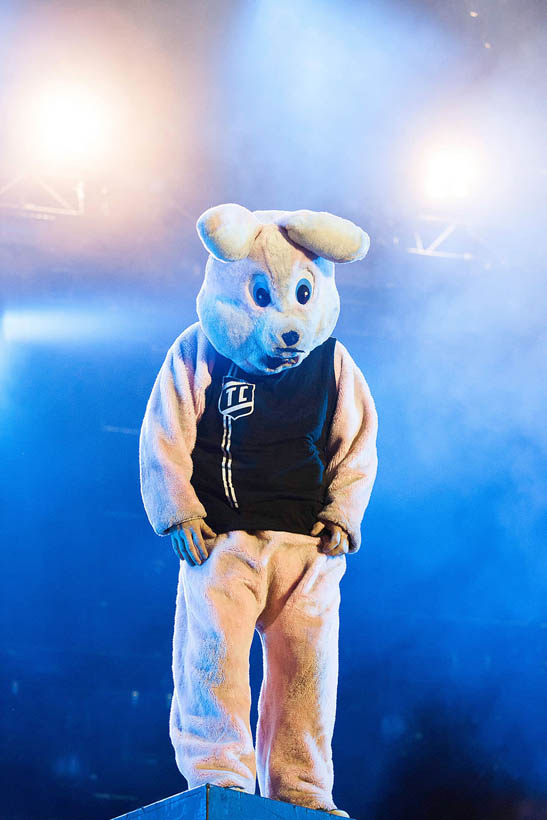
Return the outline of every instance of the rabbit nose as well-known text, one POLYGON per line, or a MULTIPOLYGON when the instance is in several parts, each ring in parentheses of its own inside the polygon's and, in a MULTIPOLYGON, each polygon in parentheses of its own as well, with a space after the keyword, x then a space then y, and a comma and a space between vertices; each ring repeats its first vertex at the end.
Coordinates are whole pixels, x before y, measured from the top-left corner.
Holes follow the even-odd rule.
POLYGON ((294 346, 298 342, 299 338, 299 334, 295 331, 290 331, 282 334, 282 337, 287 346, 294 346))

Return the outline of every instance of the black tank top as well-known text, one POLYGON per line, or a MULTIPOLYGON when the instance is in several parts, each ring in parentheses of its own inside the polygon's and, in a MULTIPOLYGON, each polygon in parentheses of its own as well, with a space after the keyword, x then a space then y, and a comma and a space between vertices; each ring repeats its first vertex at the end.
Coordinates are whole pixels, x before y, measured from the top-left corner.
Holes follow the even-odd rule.
POLYGON ((301 364, 277 374, 260 376, 245 373, 227 358, 217 355, 212 374, 212 381, 206 392, 205 410, 198 424, 196 444, 192 456, 194 466, 192 483, 199 499, 207 511, 206 522, 218 533, 236 530, 278 530, 308 534, 324 505, 326 449, 336 398, 334 351, 336 339, 331 338, 311 352, 301 364))

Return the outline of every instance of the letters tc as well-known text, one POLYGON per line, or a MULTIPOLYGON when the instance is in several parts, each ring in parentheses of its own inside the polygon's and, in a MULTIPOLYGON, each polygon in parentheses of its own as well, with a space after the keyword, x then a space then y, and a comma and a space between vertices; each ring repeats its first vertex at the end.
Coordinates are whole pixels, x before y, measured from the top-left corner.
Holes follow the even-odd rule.
POLYGON ((219 399, 219 411, 223 416, 235 419, 251 414, 254 410, 254 399, 255 385, 226 375, 223 379, 223 384, 219 399))

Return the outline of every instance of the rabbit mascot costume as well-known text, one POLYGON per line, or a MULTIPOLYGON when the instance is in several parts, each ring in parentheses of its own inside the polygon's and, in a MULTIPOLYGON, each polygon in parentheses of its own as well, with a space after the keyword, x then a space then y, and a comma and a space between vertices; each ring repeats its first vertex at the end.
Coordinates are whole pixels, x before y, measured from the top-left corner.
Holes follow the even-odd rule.
POLYGON ((170 734, 179 768, 191 788, 207 783, 254 792, 257 773, 262 796, 348 816, 334 805, 331 742, 335 717, 338 664, 339 583, 345 571, 346 555, 360 548, 360 526, 376 474, 376 412, 366 381, 343 345, 331 336, 340 311, 333 264, 363 259, 370 243, 366 233, 349 221, 324 212, 251 211, 232 203, 206 210, 196 227, 209 256, 197 304, 198 322, 186 329, 173 344, 157 377, 145 412, 140 441, 141 485, 146 512, 157 535, 169 535, 180 560, 173 649, 174 693, 170 718, 170 734), (255 628, 262 639, 264 664, 255 750, 250 724, 249 652, 255 628))

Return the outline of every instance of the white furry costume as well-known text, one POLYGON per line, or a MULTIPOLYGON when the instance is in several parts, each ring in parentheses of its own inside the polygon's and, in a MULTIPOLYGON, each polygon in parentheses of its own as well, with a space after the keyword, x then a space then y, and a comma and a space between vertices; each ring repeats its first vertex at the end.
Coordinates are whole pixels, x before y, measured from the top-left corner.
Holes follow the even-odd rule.
MULTIPOLYGON (((254 793, 257 770, 262 795, 331 811, 333 778, 331 747, 336 701, 339 582, 345 570, 345 555, 330 557, 318 551, 320 539, 303 533, 264 530, 222 532, 213 542, 209 558, 197 567, 181 562, 175 621, 173 668, 175 686, 170 728, 178 765, 192 788, 207 782, 222 786, 237 785, 254 793), (255 756, 250 725, 249 652, 255 628, 260 632, 264 651, 264 678, 260 697, 255 756)), ((231 359, 249 375, 279 372, 295 366, 330 335, 339 313, 332 261, 350 261, 365 254, 368 237, 354 225, 327 214, 267 212, 251 213, 233 204, 206 212, 197 226, 211 255, 198 304, 200 322, 185 330, 172 346, 158 376, 146 409, 141 435, 141 475, 143 499, 152 527, 163 536, 179 523, 208 514, 191 484, 196 435, 218 353, 231 359), (271 292, 272 311, 259 310, 251 298, 256 281, 271 292), (293 290, 304 274, 312 292, 309 306, 296 303, 293 290), (289 331, 299 337, 300 349, 285 352, 279 340, 289 331)), ((368 386, 346 349, 337 341, 333 353, 336 400, 327 442, 325 503, 317 518, 341 526, 348 535, 350 553, 360 546, 360 525, 376 474, 376 414, 368 386)))

